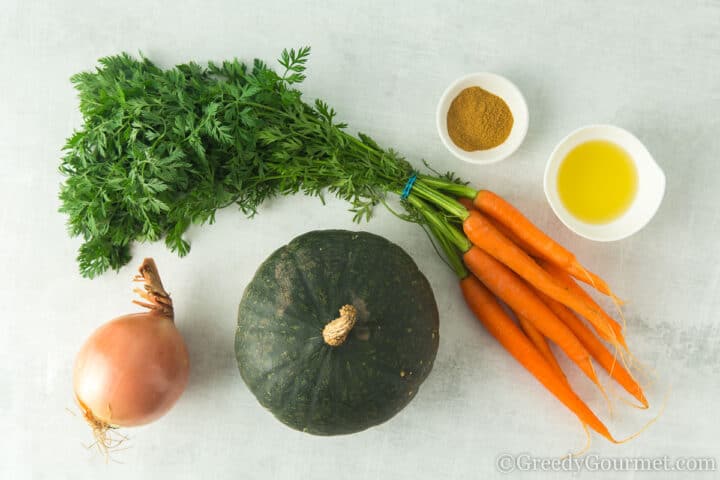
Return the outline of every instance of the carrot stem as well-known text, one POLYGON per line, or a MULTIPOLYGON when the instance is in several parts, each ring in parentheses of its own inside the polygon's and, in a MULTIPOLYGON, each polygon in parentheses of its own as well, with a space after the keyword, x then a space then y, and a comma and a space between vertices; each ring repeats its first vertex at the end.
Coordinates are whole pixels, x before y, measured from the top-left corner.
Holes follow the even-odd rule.
POLYGON ((447 193, 454 196, 470 199, 470 200, 474 199, 477 194, 477 190, 464 184, 460 184, 437 177, 425 175, 420 175, 418 178, 422 183, 426 185, 447 193))
MULTIPOLYGON (((444 237, 462 252, 468 250, 472 245, 470 241, 463 235, 463 233, 442 218, 439 213, 414 194, 408 196, 407 201, 418 210, 432 227, 434 233, 436 232, 440 236, 444 237)), ((459 203, 455 202, 457 206, 461 208, 467 213, 467 211, 459 203)))
POLYGON ((458 249, 469 248, 469 242, 458 230, 442 220, 442 218, 427 204, 414 195, 410 195, 407 200, 425 219, 429 228, 445 254, 447 260, 453 270, 459 278, 464 278, 468 273, 458 253, 458 249))
POLYGON ((451 197, 444 194, 424 184, 422 180, 417 180, 414 185, 412 192, 418 196, 438 207, 447 213, 451 216, 463 221, 468 215, 467 209, 451 197))

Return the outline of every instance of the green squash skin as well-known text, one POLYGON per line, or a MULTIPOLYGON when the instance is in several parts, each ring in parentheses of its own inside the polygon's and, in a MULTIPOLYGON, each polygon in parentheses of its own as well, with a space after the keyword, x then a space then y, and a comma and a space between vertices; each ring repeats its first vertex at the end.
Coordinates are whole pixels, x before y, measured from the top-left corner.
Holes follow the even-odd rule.
POLYGON ((305 233, 277 250, 261 265, 245 291, 240 304, 235 346, 238 365, 243 379, 260 403, 284 423, 295 429, 317 435, 333 435, 355 433, 388 420, 408 404, 432 369, 439 343, 439 314, 431 287, 412 259, 398 246, 379 236, 363 232, 329 230, 305 233), (338 309, 346 304, 352 304, 358 311, 356 324, 343 344, 337 347, 327 346, 322 337, 322 327, 338 316, 338 309))

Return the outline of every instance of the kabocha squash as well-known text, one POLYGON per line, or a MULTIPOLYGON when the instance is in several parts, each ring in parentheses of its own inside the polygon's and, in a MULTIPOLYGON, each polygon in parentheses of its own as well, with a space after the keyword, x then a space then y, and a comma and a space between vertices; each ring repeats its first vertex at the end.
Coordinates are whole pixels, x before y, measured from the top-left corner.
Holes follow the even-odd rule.
POLYGON ((240 305, 235 347, 238 364, 242 378, 261 404, 288 426, 311 434, 334 435, 358 432, 388 420, 408 404, 432 369, 439 342, 439 315, 431 287, 412 259, 398 246, 379 236, 363 232, 330 230, 311 232, 300 236, 276 251, 262 264, 245 291, 240 305))

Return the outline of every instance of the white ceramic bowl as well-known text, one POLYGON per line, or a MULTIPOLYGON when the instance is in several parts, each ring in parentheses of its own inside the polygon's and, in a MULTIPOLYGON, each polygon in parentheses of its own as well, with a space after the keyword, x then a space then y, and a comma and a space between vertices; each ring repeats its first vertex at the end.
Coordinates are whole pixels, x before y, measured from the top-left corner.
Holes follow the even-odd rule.
POLYGON ((512 82, 497 74, 483 72, 470 74, 456 80, 447 88, 440 98, 436 112, 436 125, 442 142, 453 155, 462 160, 477 164, 487 164, 497 162, 511 155, 520 145, 524 139, 527 132, 529 119, 527 104, 521 92, 512 82), (501 98, 505 101, 513 115, 513 126, 507 139, 500 145, 491 149, 468 152, 456 146, 449 136, 447 128, 447 114, 451 103, 458 94, 467 87, 479 87, 501 98))
POLYGON ((663 172, 643 144, 631 133, 621 128, 610 125, 591 125, 577 129, 564 138, 554 149, 547 163, 544 176, 544 189, 547 199, 558 218, 575 233, 589 239, 599 241, 613 241, 628 237, 643 228, 652 218, 658 209, 664 195, 666 180, 663 172), (559 196, 557 188, 558 169, 562 161, 573 148, 589 140, 604 140, 612 142, 625 150, 633 161, 637 171, 638 186, 634 201, 625 213, 611 222, 600 224, 591 224, 579 220, 566 209, 559 196))

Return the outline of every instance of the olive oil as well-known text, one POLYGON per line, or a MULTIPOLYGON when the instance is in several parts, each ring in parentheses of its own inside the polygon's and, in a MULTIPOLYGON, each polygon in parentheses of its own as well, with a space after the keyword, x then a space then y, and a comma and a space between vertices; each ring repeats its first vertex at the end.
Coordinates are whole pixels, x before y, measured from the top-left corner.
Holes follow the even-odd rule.
POLYGON ((557 185, 558 193, 562 202, 569 212, 577 218, 587 223, 598 224, 607 223, 621 216, 631 206, 637 191, 637 173, 634 163, 625 150, 611 142, 602 140, 592 140, 579 145, 569 152, 562 162, 558 170, 557 185))

